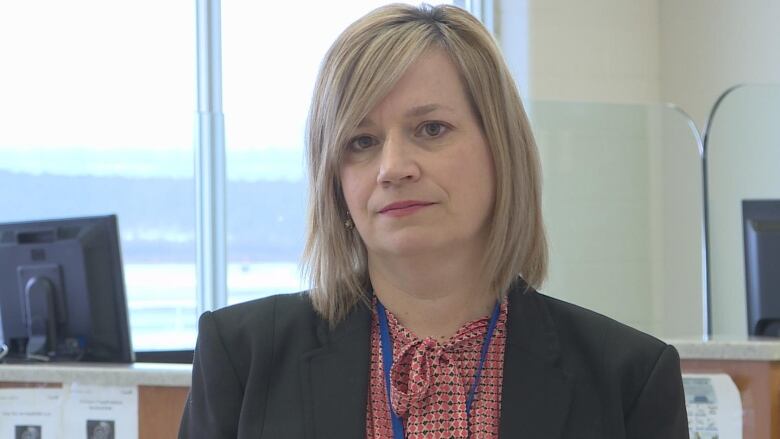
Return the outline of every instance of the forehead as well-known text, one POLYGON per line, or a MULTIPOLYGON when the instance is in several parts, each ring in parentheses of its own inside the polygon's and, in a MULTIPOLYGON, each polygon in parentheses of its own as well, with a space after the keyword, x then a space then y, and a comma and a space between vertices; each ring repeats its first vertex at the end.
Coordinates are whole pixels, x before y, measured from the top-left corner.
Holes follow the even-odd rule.
POLYGON ((370 111, 368 117, 373 118, 389 111, 401 111, 407 113, 409 109, 434 106, 455 111, 470 111, 469 101, 459 72, 455 64, 444 49, 436 47, 425 51, 413 62, 378 105, 370 111))

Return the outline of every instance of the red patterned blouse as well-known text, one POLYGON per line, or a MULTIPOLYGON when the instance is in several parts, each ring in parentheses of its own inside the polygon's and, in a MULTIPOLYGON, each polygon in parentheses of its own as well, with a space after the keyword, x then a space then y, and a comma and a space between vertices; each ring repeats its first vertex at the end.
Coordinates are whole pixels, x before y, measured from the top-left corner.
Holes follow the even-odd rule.
MULTIPOLYGON (((393 407, 405 425, 405 438, 497 438, 499 430, 507 306, 504 299, 482 372, 481 379, 472 404, 469 427, 466 414, 466 399, 478 365, 482 346, 490 320, 489 316, 465 324, 447 342, 439 343, 431 338, 419 339, 400 324, 392 313, 387 311, 389 329, 393 344, 393 363, 391 377, 393 407)), ((382 355, 376 307, 375 305, 372 319, 369 393, 367 407, 366 438, 371 439, 393 439, 391 419, 386 397, 382 355)))

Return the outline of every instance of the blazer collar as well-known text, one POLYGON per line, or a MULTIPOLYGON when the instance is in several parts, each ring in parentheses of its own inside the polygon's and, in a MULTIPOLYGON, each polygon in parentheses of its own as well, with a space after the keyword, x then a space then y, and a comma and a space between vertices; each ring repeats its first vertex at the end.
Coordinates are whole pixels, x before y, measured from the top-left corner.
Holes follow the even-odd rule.
POLYGON ((502 394, 502 409, 500 425, 500 437, 557 438, 561 437, 569 410, 571 395, 571 380, 561 367, 559 342, 554 323, 540 294, 530 288, 522 281, 517 281, 511 288, 509 294, 509 313, 507 323, 507 342, 505 354, 502 394))
MULTIPOLYGON (((518 281, 510 288, 502 397, 502 410, 500 424, 500 437, 560 438, 568 414, 571 397, 571 380, 561 367, 559 342, 552 318, 539 293, 526 287, 524 282, 518 281)), ((321 346, 303 355, 300 369, 306 438, 357 438, 365 436, 365 421, 369 373, 371 311, 361 302, 344 321, 331 330, 325 321, 319 321, 317 333, 321 346)))
POLYGON ((370 346, 370 331, 371 313, 365 304, 359 302, 345 320, 331 330, 324 320, 318 321, 317 336, 321 346, 303 355, 300 368, 304 411, 304 427, 307 438, 364 438, 366 429, 365 423, 368 389, 370 346))

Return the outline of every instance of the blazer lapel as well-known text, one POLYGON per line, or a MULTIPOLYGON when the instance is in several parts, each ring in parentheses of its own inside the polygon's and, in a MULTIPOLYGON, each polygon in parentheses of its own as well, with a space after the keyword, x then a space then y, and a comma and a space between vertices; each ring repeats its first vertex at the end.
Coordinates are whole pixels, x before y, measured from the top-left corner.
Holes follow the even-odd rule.
POLYGON ((365 423, 370 351, 370 313, 364 305, 358 305, 348 318, 331 331, 326 322, 320 322, 317 336, 321 343, 320 347, 303 355, 300 370, 301 374, 305 429, 307 438, 359 438, 365 436, 365 423))
POLYGON ((509 313, 507 325, 507 341, 505 356, 500 427, 500 437, 509 438, 539 438, 552 439, 561 437, 569 410, 571 395, 570 379, 560 366, 560 350, 554 324, 544 304, 532 288, 525 292, 525 285, 518 281, 509 294, 509 313))

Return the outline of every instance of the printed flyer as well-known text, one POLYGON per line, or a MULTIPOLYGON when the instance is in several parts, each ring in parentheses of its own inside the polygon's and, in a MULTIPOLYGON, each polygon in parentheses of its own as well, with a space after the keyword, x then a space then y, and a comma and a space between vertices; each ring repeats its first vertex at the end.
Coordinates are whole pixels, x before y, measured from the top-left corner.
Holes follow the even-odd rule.
POLYGON ((41 388, 6 388, 0 389, 0 437, 4 438, 25 439, 53 439, 63 437, 60 433, 63 398, 64 391, 60 388, 41 388))
POLYGON ((61 388, 38 387, 10 388, 0 388, 0 437, 18 439, 138 439, 138 392, 135 386, 124 387, 85 385, 70 383, 61 388))

